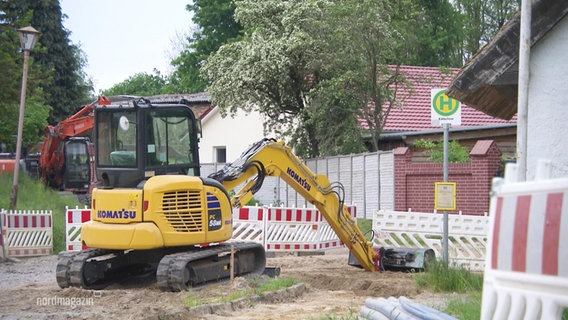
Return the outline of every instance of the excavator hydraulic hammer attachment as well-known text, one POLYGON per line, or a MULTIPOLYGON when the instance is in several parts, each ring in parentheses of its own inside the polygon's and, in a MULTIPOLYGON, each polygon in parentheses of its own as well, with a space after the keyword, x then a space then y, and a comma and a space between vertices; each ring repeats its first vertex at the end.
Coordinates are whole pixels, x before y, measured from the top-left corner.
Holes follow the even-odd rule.
MULTIPOLYGON (((435 253, 432 249, 424 248, 408 248, 386 247, 381 247, 379 248, 375 248, 376 252, 376 265, 377 271, 393 270, 394 271, 408 271, 412 272, 419 271, 424 271, 428 266, 429 262, 435 260, 435 253)), ((348 264, 352 266, 361 267, 361 266, 355 257, 350 252, 348 264)))

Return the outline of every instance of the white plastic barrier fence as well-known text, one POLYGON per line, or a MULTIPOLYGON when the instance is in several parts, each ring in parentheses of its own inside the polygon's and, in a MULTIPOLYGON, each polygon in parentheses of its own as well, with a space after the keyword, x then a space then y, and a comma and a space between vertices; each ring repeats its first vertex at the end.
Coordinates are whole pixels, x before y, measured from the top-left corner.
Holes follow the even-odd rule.
MULTIPOLYGON (((233 240, 261 242, 267 251, 319 251, 342 246, 342 242, 317 209, 299 208, 253 207, 245 207, 233 210, 233 223, 234 227, 233 240)), ((356 206, 349 206, 348 209, 352 217, 356 217, 356 206)))
POLYGON ((66 245, 67 251, 73 251, 82 250, 86 248, 86 247, 82 245, 81 238, 81 227, 84 222, 90 221, 91 217, 91 210, 87 208, 81 209, 77 207, 74 209, 69 209, 67 206, 66 211, 66 245))
MULTIPOLYGON (((251 241, 262 243, 267 251, 318 251, 343 246, 338 237, 317 209, 297 208, 251 207, 245 207, 233 210, 233 240, 246 241, 251 241)), ((66 215, 66 247, 68 251, 72 251, 85 249, 81 242, 80 233, 82 223, 91 220, 91 209, 67 208, 66 215)), ((356 206, 347 206, 352 217, 356 217, 356 206)))
POLYGON ((52 211, 21 210, 13 211, 7 211, 3 209, 0 212, 0 217, 2 220, 2 253, 3 257, 17 257, 47 255, 52 254, 53 248, 52 211))
MULTIPOLYGON (((380 210, 373 215, 373 229, 375 233, 374 246, 398 247, 432 248, 435 252, 437 257, 443 257, 442 239, 443 235, 443 215, 438 213, 425 213, 390 211, 380 210)), ((489 217, 457 214, 450 214, 448 218, 448 245, 449 261, 452 266, 460 267, 476 271, 482 271, 484 267, 485 256, 489 226, 489 217)))
POLYGON ((538 167, 535 181, 517 182, 517 167, 513 164, 507 164, 505 179, 494 180, 491 208, 492 223, 484 277, 481 319, 561 319, 563 313, 568 307, 568 178, 549 179, 550 162, 541 161, 538 167))

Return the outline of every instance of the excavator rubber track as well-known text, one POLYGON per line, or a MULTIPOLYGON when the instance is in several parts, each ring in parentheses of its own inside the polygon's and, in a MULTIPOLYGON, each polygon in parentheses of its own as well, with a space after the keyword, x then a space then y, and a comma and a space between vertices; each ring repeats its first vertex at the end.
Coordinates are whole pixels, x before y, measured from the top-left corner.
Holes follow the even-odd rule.
POLYGON ((84 273, 84 267, 88 259, 105 254, 105 250, 95 249, 88 249, 77 252, 64 252, 59 254, 58 261, 56 268, 56 281, 61 288, 74 287, 82 287, 88 289, 100 289, 107 285, 105 285, 98 282, 95 286, 95 282, 91 283, 88 278, 85 278, 84 273))
POLYGON ((156 276, 159 287, 165 291, 177 291, 186 290, 193 286, 229 278, 231 270, 231 251, 233 251, 233 276, 239 276, 249 274, 262 274, 265 268, 266 258, 264 247, 260 244, 249 242, 234 242, 219 245, 200 247, 182 247, 175 249, 169 247, 167 253, 164 249, 148 250, 119 251, 96 249, 89 249, 77 252, 64 252, 59 254, 56 270, 56 281, 61 288, 74 287, 97 290, 103 289, 109 285, 138 277, 156 276))
POLYGON ((260 244, 249 242, 233 242, 215 246, 204 247, 197 251, 172 254, 166 256, 161 260, 157 270, 157 281, 158 287, 164 291, 179 291, 186 290, 194 286, 229 278, 231 274, 231 252, 233 252, 233 276, 239 276, 250 274, 262 274, 265 268, 266 258, 264 247, 260 244))

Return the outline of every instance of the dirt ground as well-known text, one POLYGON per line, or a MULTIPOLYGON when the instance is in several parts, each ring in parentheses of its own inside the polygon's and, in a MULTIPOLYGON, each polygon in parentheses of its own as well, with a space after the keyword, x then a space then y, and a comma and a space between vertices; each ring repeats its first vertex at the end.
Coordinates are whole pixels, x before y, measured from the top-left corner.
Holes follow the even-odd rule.
POLYGON ((298 256, 293 254, 279 254, 268 259, 267 266, 280 266, 282 278, 293 278, 304 284, 308 291, 295 298, 276 299, 259 301, 241 309, 197 316, 183 303, 190 299, 206 300, 214 296, 226 295, 234 290, 238 281, 219 283, 193 289, 189 292, 161 292, 153 282, 114 286, 100 291, 93 291, 74 288, 60 289, 55 280, 55 268, 57 256, 21 258, 14 261, 0 262, 0 319, 206 319, 210 320, 225 319, 317 319, 342 317, 357 314, 367 297, 375 297, 406 296, 419 303, 440 309, 444 308, 449 296, 422 291, 414 284, 411 274, 402 272, 369 272, 347 265, 348 251, 342 248, 325 251, 325 255, 298 256))

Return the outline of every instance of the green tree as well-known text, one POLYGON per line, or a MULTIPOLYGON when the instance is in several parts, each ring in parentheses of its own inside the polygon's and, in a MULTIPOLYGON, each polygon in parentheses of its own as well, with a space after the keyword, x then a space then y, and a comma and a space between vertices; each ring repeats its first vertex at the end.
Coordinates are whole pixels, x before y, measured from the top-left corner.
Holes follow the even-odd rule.
POLYGON ((42 50, 34 50, 35 62, 49 72, 49 77, 43 79, 42 85, 48 104, 53 107, 49 122, 54 123, 69 116, 73 110, 88 100, 93 86, 82 71, 86 61, 80 49, 69 41, 69 31, 64 28, 62 22, 64 17, 58 0, 45 0, 41 1, 31 0, 21 1, 24 9, 31 12, 31 25, 43 34, 38 42, 42 50))
POLYGON ((462 46, 464 53, 463 55, 466 60, 472 57, 479 49, 483 45, 490 41, 495 34, 501 27, 519 8, 520 0, 457 0, 454 2, 456 7, 462 14, 462 23, 465 37, 462 46))
POLYGON ((108 89, 103 91, 103 95, 109 96, 118 95, 124 95, 147 96, 162 94, 167 92, 166 86, 167 84, 167 77, 161 75, 158 70, 154 69, 154 74, 149 74, 144 72, 135 74, 122 82, 114 85, 108 89))
POLYGON ((242 26, 234 20, 235 3, 231 0, 196 0, 191 4, 187 5, 187 10, 193 13, 192 21, 199 27, 188 39, 188 44, 186 49, 181 52, 180 56, 171 62, 176 68, 170 77, 170 85, 171 91, 194 93, 203 91, 207 85, 200 73, 199 69, 211 54, 217 51, 221 45, 238 39, 242 30, 242 26))
POLYGON ((210 83, 207 89, 223 112, 229 113, 238 108, 258 111, 267 118, 266 128, 285 136, 300 155, 309 157, 362 151, 363 147, 359 121, 363 122, 371 136, 371 149, 378 150, 377 141, 390 110, 398 105, 396 94, 397 83, 403 81, 397 69, 387 65, 397 60, 395 48, 401 40, 400 34, 391 28, 389 14, 391 8, 389 4, 378 0, 329 2, 325 1, 248 1, 237 1, 236 18, 244 27, 247 32, 242 40, 222 46, 216 54, 210 57, 202 70, 210 83))
MULTIPOLYGON (((378 151, 378 140, 391 110, 399 105, 397 94, 398 83, 404 81, 396 66, 400 60, 395 49, 403 39, 399 33, 392 28, 389 12, 393 11, 392 5, 384 1, 376 0, 359 1, 355 0, 346 0, 328 7, 328 12, 322 40, 323 55, 322 80, 317 88, 313 91, 315 100, 324 102, 325 106, 339 107, 345 112, 344 123, 339 122, 342 127, 350 125, 342 130, 353 136, 354 129, 360 131, 360 123, 352 121, 358 119, 367 128, 371 151, 378 151), (389 65, 396 62, 395 66, 389 65)), ((359 133, 358 141, 362 141, 359 133)), ((331 123, 326 121, 322 125, 331 123)))
POLYGON ((392 23, 404 40, 400 42, 397 57, 403 57, 402 63, 408 65, 443 67, 461 67, 463 62, 463 51, 461 46, 463 42, 464 32, 462 25, 462 14, 447 0, 420 0, 402 1, 396 0, 392 5, 392 23))
POLYGON ((306 109, 308 91, 316 84, 319 65, 317 51, 313 37, 314 25, 320 22, 322 11, 319 1, 260 1, 246 0, 236 2, 237 6, 235 13, 236 20, 244 26, 246 34, 241 40, 232 42, 222 46, 215 54, 211 55, 202 69, 203 75, 210 83, 206 90, 211 94, 213 102, 220 108, 222 115, 234 112, 238 108, 257 111, 264 115, 267 120, 264 128, 290 138, 292 145, 303 148, 298 152, 303 155, 319 156, 318 143, 314 126, 309 121, 312 114, 306 109))
POLYGON ((504 23, 518 10, 520 0, 458 0, 454 1, 446 0, 391 0, 391 19, 393 28, 399 31, 405 40, 397 47, 398 56, 403 57, 402 64, 424 66, 447 67, 461 67, 479 48, 490 40, 504 23))
MULTIPOLYGON (((4 0, 0 2, 0 43, 2 44, 0 47, 0 74, 0 103, 6 104, 19 102, 21 85, 22 68, 23 56, 21 52, 17 29, 23 26, 31 18, 27 15, 14 4, 4 0)), ((33 76, 35 68, 29 72, 33 76)), ((33 57, 31 57, 30 64, 33 64, 33 57)))
POLYGON ((21 80, 21 66, 18 62, 22 60, 22 54, 19 53, 19 44, 15 29, 3 22, 2 12, 0 9, 0 43, 3 43, 0 47, 0 70, 3 70, 0 73, 0 103, 16 103, 19 99, 20 88, 18 80, 21 80))
MULTIPOLYGON (((32 12, 26 8, 24 1, 0 1, 0 47, 0 96, 0 143, 6 145, 8 152, 15 152, 16 136, 19 112, 19 107, 21 88, 23 56, 21 52, 17 29, 30 24, 32 12)), ((24 117, 24 126, 22 144, 24 148, 30 147, 40 140, 43 132, 43 128, 47 125, 47 118, 51 109, 46 104, 42 87, 43 81, 48 73, 44 67, 36 62, 35 54, 44 49, 39 45, 32 52, 29 62, 25 112, 24 117)))

